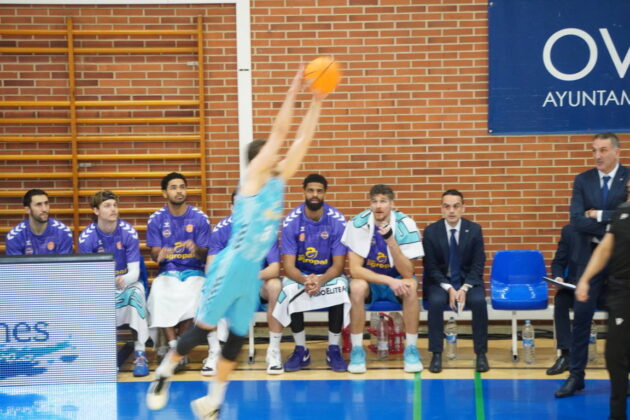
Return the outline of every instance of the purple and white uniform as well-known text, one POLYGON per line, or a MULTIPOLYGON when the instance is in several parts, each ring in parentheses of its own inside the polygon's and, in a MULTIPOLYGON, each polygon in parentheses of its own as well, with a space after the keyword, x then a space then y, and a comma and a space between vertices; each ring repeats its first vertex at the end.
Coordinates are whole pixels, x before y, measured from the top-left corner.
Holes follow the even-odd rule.
MULTIPOLYGON (((191 240, 195 243, 197 247, 208 248, 210 240, 210 223, 208 217, 200 209, 189 205, 185 213, 180 216, 173 216, 166 205, 151 215, 147 224, 147 247, 173 248, 173 251, 160 263, 158 276, 153 280, 147 304, 149 313, 149 329, 173 327, 181 321, 193 318, 197 310, 201 289, 205 279, 204 267, 206 261, 196 258, 190 250, 184 246, 184 242, 191 240)), ((152 330, 151 334, 157 331, 152 330)))
POLYGON ((149 336, 148 323, 148 317, 146 305, 144 285, 139 281, 139 273, 140 255, 138 233, 128 222, 119 219, 115 231, 109 234, 100 230, 96 222, 90 224, 84 229, 79 237, 79 253, 113 253, 115 262, 115 271, 114 276, 123 276, 126 285, 121 289, 116 290, 115 302, 117 327, 127 324, 138 333, 138 341, 142 343, 146 342, 149 336))
POLYGON ((68 226, 50 216, 46 229, 41 235, 37 235, 32 232, 30 228, 28 219, 23 221, 12 229, 7 235, 6 240, 6 255, 31 255, 54 254, 71 254, 73 251, 73 237, 72 232, 68 226))

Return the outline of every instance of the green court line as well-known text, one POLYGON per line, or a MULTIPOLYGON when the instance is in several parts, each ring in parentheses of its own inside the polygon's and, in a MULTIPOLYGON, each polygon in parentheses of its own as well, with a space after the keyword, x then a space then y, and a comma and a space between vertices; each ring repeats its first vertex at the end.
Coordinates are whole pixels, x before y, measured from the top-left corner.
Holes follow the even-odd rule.
POLYGON ((475 377, 474 382, 475 394, 476 416, 476 420, 485 420, 485 413, 483 392, 481 376, 479 372, 475 371, 475 377))
POLYGON ((413 413, 413 420, 421 420, 422 416, 422 391, 421 372, 415 373, 414 390, 413 413))

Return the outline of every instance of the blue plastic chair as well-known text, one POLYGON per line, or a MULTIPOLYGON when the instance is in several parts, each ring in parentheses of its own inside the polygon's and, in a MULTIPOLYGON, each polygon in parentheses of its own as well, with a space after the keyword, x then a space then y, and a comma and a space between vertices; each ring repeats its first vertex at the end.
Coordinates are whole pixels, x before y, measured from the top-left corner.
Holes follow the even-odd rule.
POLYGON ((512 352, 514 361, 518 360, 517 343, 517 329, 516 310, 539 310, 546 309, 548 305, 548 287, 543 278, 546 274, 544 259, 541 253, 536 250, 509 250, 496 252, 492 265, 490 285, 491 289, 491 302, 494 310, 512 310, 512 352))

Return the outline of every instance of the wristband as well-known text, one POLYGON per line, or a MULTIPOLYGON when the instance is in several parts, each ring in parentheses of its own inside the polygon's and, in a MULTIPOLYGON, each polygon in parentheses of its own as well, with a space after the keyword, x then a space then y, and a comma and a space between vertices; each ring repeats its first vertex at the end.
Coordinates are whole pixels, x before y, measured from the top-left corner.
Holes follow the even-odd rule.
POLYGON ((392 235, 393 233, 393 229, 390 229, 389 231, 382 235, 385 240, 389 239, 392 235))

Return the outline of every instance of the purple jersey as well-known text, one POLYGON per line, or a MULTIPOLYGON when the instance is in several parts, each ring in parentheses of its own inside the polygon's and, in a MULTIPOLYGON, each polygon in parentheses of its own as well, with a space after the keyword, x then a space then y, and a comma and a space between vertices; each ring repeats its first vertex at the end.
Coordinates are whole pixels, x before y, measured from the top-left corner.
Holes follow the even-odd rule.
POLYGON ((79 237, 79 253, 110 253, 114 254, 115 266, 115 275, 124 275, 128 272, 127 263, 139 262, 140 258, 139 242, 138 235, 134 228, 129 223, 119 219, 116 229, 113 233, 109 234, 102 232, 98 227, 96 222, 92 223, 85 228, 79 237))
POLYGON ((151 215, 147 224, 147 247, 168 247, 173 248, 173 253, 167 255, 165 259, 160 263, 159 273, 167 271, 204 270, 205 261, 196 258, 183 244, 186 240, 192 240, 198 247, 209 248, 210 224, 208 217, 201 210, 189 205, 184 215, 174 217, 165 206, 151 215))
MULTIPOLYGON (((210 243, 208 253, 208 255, 216 255, 227 246, 230 236, 232 228, 232 215, 223 219, 215 225, 210 238, 210 243)), ((279 262, 280 260, 279 250, 277 241, 276 240, 266 257, 263 268, 275 262, 279 262)))
POLYGON ((347 255, 347 247, 340 242, 345 228, 345 216, 333 207, 325 203, 323 214, 319 221, 313 221, 307 217, 304 210, 306 204, 302 204, 289 213, 283 222, 281 246, 281 254, 296 255, 296 268, 307 274, 324 274, 333 263, 332 256, 347 255))
POLYGON ((12 229, 7 235, 6 240, 6 255, 30 255, 53 254, 69 254, 73 252, 73 236, 71 230, 63 223, 51 217, 48 221, 46 229, 41 235, 37 235, 32 232, 30 228, 28 219, 23 221, 12 229))
POLYGON ((364 261, 364 266, 374 272, 395 278, 400 277, 400 275, 394 266, 390 262, 388 256, 387 245, 382 236, 376 231, 373 236, 371 246, 367 257, 364 261))

